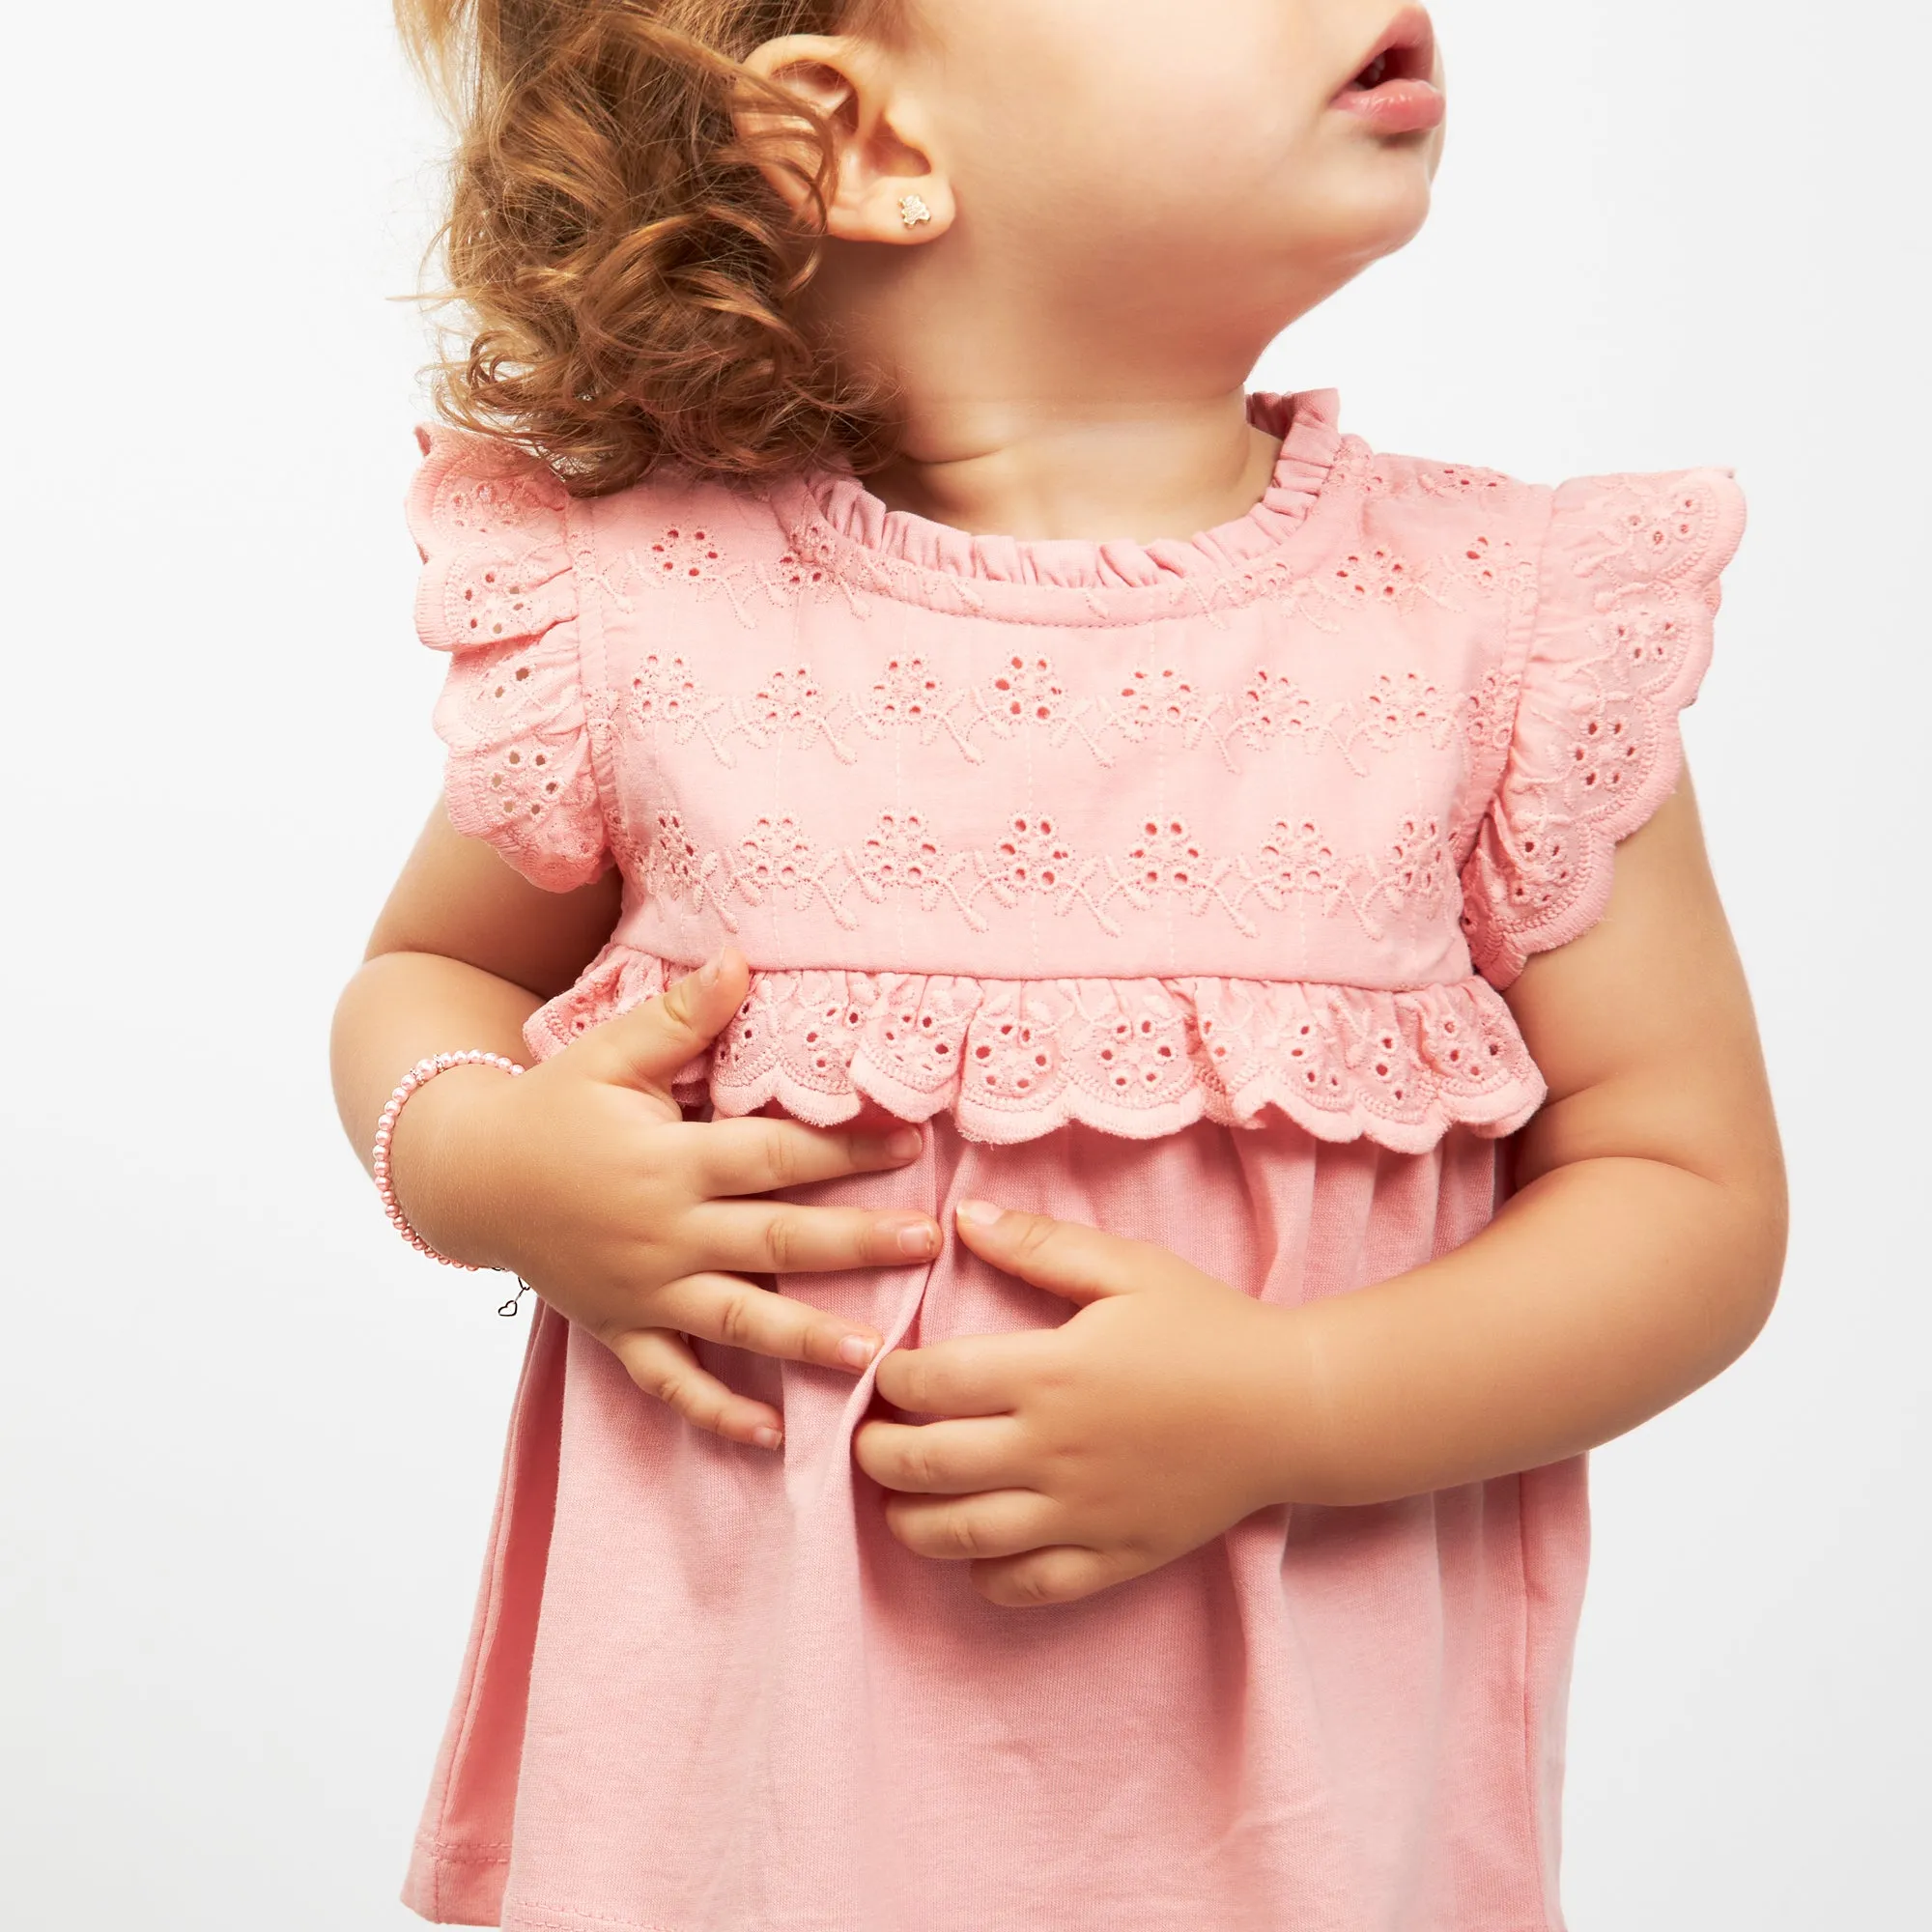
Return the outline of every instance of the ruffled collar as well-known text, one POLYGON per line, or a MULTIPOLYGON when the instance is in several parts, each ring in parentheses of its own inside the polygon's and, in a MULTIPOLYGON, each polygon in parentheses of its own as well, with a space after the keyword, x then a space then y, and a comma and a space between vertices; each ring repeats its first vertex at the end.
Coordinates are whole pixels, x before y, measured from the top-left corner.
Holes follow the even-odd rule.
POLYGON ((1248 399, 1249 421, 1283 440, 1280 455, 1263 498, 1241 517, 1183 540, 1035 540, 975 534, 888 505, 851 475, 817 470, 786 481, 774 491, 774 504, 797 544, 847 579, 888 592, 915 587, 919 579, 952 580, 952 602, 1009 604, 1015 590, 1100 593, 1173 588, 1179 579, 1235 575, 1283 551, 1311 520, 1344 450, 1335 390, 1291 394, 1256 393, 1248 399))

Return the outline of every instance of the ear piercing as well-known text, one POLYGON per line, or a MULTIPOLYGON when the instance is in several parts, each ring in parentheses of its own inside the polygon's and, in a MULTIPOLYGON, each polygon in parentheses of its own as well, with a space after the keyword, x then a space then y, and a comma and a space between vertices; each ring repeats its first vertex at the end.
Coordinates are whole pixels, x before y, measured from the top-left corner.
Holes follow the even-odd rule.
POLYGON ((933 221, 932 210, 921 195, 914 193, 903 197, 899 204, 899 212, 903 225, 909 231, 933 221))

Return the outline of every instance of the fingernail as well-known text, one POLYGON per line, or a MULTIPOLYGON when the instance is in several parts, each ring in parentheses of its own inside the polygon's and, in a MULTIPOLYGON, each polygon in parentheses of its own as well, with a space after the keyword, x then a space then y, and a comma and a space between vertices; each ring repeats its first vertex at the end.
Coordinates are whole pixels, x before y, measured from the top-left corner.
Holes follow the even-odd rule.
POLYGON ((754 1439, 757 1445, 767 1450, 775 1450, 781 1446, 782 1436, 780 1431, 769 1426, 758 1428, 755 1434, 754 1439))
POLYGON ((878 1343, 860 1336, 848 1336, 839 1345, 838 1353, 841 1360, 853 1369, 863 1369, 868 1365, 877 1351, 878 1343))
POLYGON ((708 988, 719 977, 722 971, 724 953, 723 947, 698 968, 695 976, 697 985, 701 988, 708 988))
POLYGON ((916 1157, 923 1149, 923 1137, 918 1128, 906 1126, 893 1132, 887 1142, 887 1151, 890 1157, 904 1160, 916 1157))
POLYGON ((995 1225, 1003 1218, 1004 1210, 989 1203, 975 1199, 962 1202, 956 1210, 959 1220, 977 1227, 989 1228, 995 1225))
POLYGON ((936 1250, 935 1231, 927 1224, 904 1227, 898 1233, 896 1245, 901 1253, 911 1258, 922 1259, 930 1257, 936 1250))

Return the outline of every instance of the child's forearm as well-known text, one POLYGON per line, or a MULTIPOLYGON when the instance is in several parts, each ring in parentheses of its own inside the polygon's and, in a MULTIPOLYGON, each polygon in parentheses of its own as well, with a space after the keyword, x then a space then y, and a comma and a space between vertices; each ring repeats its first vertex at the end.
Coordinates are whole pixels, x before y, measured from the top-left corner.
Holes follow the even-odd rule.
MULTIPOLYGON (((332 1077, 339 1117, 365 1168, 371 1168, 376 1126, 396 1084, 415 1062, 434 1054, 480 1048, 522 1062, 527 1058, 522 1033, 524 1023, 542 1003, 537 994, 476 967, 440 954, 403 952, 383 954, 364 963, 338 1001, 331 1037, 332 1077)), ((407 1170, 410 1185, 409 1211, 421 1229, 457 1259, 484 1261, 486 1256, 468 1253, 466 1215, 444 1183, 457 1164, 447 1131, 458 1110, 504 1077, 494 1069, 464 1067, 423 1088, 410 1102, 397 1125, 394 1154, 399 1186, 407 1170)))
POLYGON ((1278 1416, 1282 1499, 1341 1504, 1373 1503, 1542 1465, 1599 1445, 1669 1406, 1741 1355, 1770 1314, 1783 1251, 1783 1199, 1776 1181, 1717 1180, 1662 1160, 1597 1157, 1554 1169, 1522 1189, 1481 1236, 1439 1260, 1383 1284, 1294 1310, 1280 1327, 1292 1363, 1283 1382, 1307 1396, 1278 1416))
POLYGON ((1670 1406, 1740 1355, 1768 1317, 1782 1265, 1786 1213, 1783 1164, 1747 988, 1715 891, 1688 781, 1618 850, 1612 896, 1603 919, 1583 936, 1533 957, 1506 995, 1549 1088, 1549 1098, 1512 1146, 1519 1189, 1490 1227, 1460 1249, 1386 1283, 1299 1310, 1277 1329, 1310 1413, 1281 1416, 1283 1476, 1303 1499, 1367 1503, 1547 1464, 1605 1442, 1670 1406))

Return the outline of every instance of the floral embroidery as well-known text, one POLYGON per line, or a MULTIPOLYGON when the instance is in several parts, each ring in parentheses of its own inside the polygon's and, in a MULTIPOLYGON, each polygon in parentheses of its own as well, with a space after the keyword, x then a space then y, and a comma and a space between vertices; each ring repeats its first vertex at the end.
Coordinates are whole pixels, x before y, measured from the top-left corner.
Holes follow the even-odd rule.
POLYGON ((1011 908, 1032 894, 1053 898, 1076 888, 1079 869, 1070 849, 1059 836, 1051 817, 1016 815, 991 855, 986 880, 995 899, 1011 908))
MULTIPOLYGON (((1120 691, 1109 721, 1113 728, 1133 743, 1144 742, 1157 730, 1177 730, 1186 748, 1194 748, 1225 702, 1220 697, 1204 695, 1177 668, 1170 667, 1159 669, 1138 668, 1120 691)), ((1267 672, 1258 673, 1265 683, 1267 672)))
POLYGON ((1520 675, 1493 668, 1486 672, 1477 691, 1464 696, 1464 733, 1471 747, 1481 752, 1499 753, 1508 750, 1520 690, 1520 675))
POLYGON ((852 863, 858 883, 867 897, 875 903, 884 903, 894 893, 905 893, 915 898, 922 912, 934 911, 947 892, 943 853, 918 814, 881 816, 878 829, 868 837, 852 863))
POLYGON ((1365 608, 1373 606, 1403 611, 1409 611, 1421 598, 1437 596, 1402 557, 1383 545, 1364 554, 1348 555, 1332 567, 1330 582, 1337 600, 1365 608))
POLYGON ((980 699, 981 714, 995 734, 1008 737, 1024 728, 1040 727, 1052 732, 1057 726, 1064 734, 1070 706, 1065 687, 1056 679, 1050 661, 1043 657, 1029 660, 1015 655, 994 674, 980 699))
POLYGON ((1305 623, 1317 631, 1332 635, 1343 629, 1335 609, 1338 599, 1330 584, 1281 559, 1260 561, 1229 575, 1184 577, 1170 594, 1171 603, 1206 619, 1216 628, 1226 628, 1228 615, 1265 601, 1285 617, 1305 623))
POLYGON ((450 469, 445 485, 436 492, 433 511, 437 533, 443 541, 467 548, 496 542, 511 534, 550 538, 556 533, 566 501, 565 492, 546 469, 522 463, 500 451, 489 451, 471 465, 450 469))
POLYGON ((1709 651, 1719 575, 1742 526, 1738 497, 1728 481, 1707 471, 1670 478, 1612 477, 1568 486, 1551 526, 1548 623, 1561 654, 1530 666, 1522 684, 1509 767, 1465 868, 1463 925, 1477 962, 1499 983, 1509 983, 1531 952, 1560 945, 1594 923, 1608 899, 1616 842, 1661 803, 1678 770, 1676 713, 1694 694, 1709 651))
POLYGON ((424 440, 425 462, 411 495, 409 517, 426 564, 418 593, 417 626, 424 642, 457 657, 436 708, 436 727, 450 750, 445 789, 451 820, 464 835, 493 841, 537 883, 564 891, 597 877, 607 863, 607 840, 589 759, 586 706, 575 667, 577 587, 565 537, 565 495, 550 473, 499 449, 478 450, 445 434, 424 440))
POLYGON ((1353 709, 1356 721, 1350 743, 1376 751, 1394 752, 1412 734, 1441 751, 1456 739, 1460 712, 1465 700, 1461 694, 1448 694, 1417 672, 1409 671, 1398 677, 1382 672, 1353 709))
POLYGON ((1483 695, 1447 692, 1414 672, 1380 672, 1356 700, 1318 703, 1291 676, 1260 667, 1243 689, 1233 695, 1203 690, 1176 667, 1138 668, 1117 691, 1096 696, 1076 696, 1047 656, 1012 657, 974 689, 949 688, 920 658, 891 658, 871 685, 855 694, 824 689, 809 665, 767 672, 750 696, 734 700, 709 696, 686 659, 650 653, 632 676, 628 702, 618 710, 625 727, 642 736, 662 730, 680 746, 701 736, 722 764, 735 769, 741 748, 825 746, 841 764, 858 762, 857 738, 883 741, 902 731, 923 746, 948 739, 970 763, 984 763, 987 742, 1011 742, 1035 730, 1055 750, 1076 738, 1103 768, 1113 765, 1120 747, 1146 745, 1162 733, 1173 733, 1186 750, 1209 744, 1230 771, 1237 770, 1236 747, 1259 753, 1279 742, 1312 754, 1332 747, 1358 775, 1368 774, 1362 752, 1392 752, 1412 735, 1443 751, 1459 739, 1458 719, 1483 704, 1483 695))
POLYGON ((726 930, 737 931, 742 907, 779 903, 802 913, 821 905, 845 931, 859 929, 855 898, 876 905, 903 894, 928 915, 949 904, 975 933, 990 929, 986 903, 1009 912, 1032 900, 1062 919, 1083 911, 1110 937, 1122 932, 1121 907, 1142 913, 1165 904, 1197 919, 1217 911, 1246 939, 1261 936, 1253 906, 1282 913, 1303 898, 1325 916, 1351 915, 1376 941, 1408 910, 1441 913, 1452 899, 1455 869, 1435 817, 1406 816, 1384 851, 1373 856, 1340 854, 1312 820, 1277 822, 1251 854, 1210 853, 1179 818, 1147 820, 1133 839, 1112 855, 1081 854, 1066 840, 1052 814, 1015 813, 989 847, 948 849, 919 814, 882 813, 874 830, 853 847, 822 847, 791 817, 760 817, 731 855, 698 852, 676 812, 665 811, 643 867, 646 893, 716 915, 726 930))
POLYGON ((1368 874, 1369 882, 1356 907, 1371 939, 1384 938, 1387 924, 1379 916, 1384 906, 1392 918, 1400 918, 1410 905, 1428 911, 1448 905, 1457 887, 1454 865, 1438 820, 1432 816, 1406 817, 1399 832, 1368 874))
POLYGON ((1399 456, 1377 456, 1367 467, 1360 485, 1366 495, 1391 499, 1417 496, 1482 503, 1499 508, 1522 497, 1527 486, 1502 473, 1472 466, 1435 464, 1399 456))
POLYGON ((1349 865, 1340 858, 1312 820, 1297 822, 1278 821, 1262 846, 1255 890, 1264 904, 1274 910, 1286 910, 1298 895, 1315 900, 1324 912, 1332 912, 1343 902, 1348 891, 1349 865))
POLYGON ((843 854, 820 854, 801 833, 793 818, 758 819, 752 834, 739 846, 738 863, 729 875, 729 887, 751 905, 762 905, 772 898, 785 896, 804 906, 822 886, 827 873, 840 863, 843 854))
MULTIPOLYGON (((1320 1135, 1419 1151, 1456 1123, 1507 1132, 1534 1109, 1542 1086, 1492 985, 1457 979, 1456 917, 1494 985, 1602 911, 1615 840, 1652 810, 1675 773, 1674 711, 1694 692, 1738 511, 1728 486, 1709 473, 1566 486, 1539 552, 1542 497, 1489 473, 1342 452, 1328 485, 1351 504, 1313 539, 1242 565, 1083 590, 1094 615, 1213 620, 1264 602, 1246 675, 1150 626, 1141 661, 1068 638, 1083 616, 1053 585, 1065 624, 1032 619, 1014 584, 953 582, 815 526, 759 536, 731 505, 641 527, 632 512, 574 506, 541 468, 455 437, 437 443, 412 504, 426 562, 417 621, 426 640, 455 656, 437 717, 451 751, 448 800, 459 829, 492 840, 530 878, 562 891, 596 876, 614 851, 627 882, 626 931, 686 946, 745 928, 833 956, 947 955, 948 932, 1029 936, 1043 959, 1209 958, 1239 969, 1429 982, 1400 993, 1293 980, 1106 978, 1001 980, 885 973, 756 971, 745 1011, 682 1085, 728 1114, 772 1103, 829 1124, 871 1100, 910 1119, 950 1107, 970 1138, 1022 1140, 1070 1121, 1147 1137, 1203 1119, 1248 1125, 1272 1106, 1320 1135), (726 647, 730 619, 684 620, 709 599, 770 640, 813 601, 864 619, 887 597, 929 611, 1014 608, 998 642, 898 611, 893 655, 854 664, 855 625, 830 645, 816 622, 753 662, 726 647), (734 792, 661 753, 684 746, 767 794, 788 753, 786 807, 718 823, 734 792), (579 658, 579 593, 607 605, 583 643, 610 679, 586 690, 579 658), (925 751, 982 771, 919 790, 925 751), (1277 616, 1338 639, 1297 651, 1277 616), (1095 797, 1090 767, 1129 767, 1095 797), (971 820, 936 813, 936 796, 968 803, 971 820), (1116 785, 1123 820, 1095 829, 1116 785), (1397 513, 1402 497, 1451 507, 1397 513)), ((531 1022, 532 1050, 549 1052, 665 983, 661 960, 619 945, 531 1022)))
POLYGON ((1227 866, 1210 858, 1180 819, 1149 822, 1142 828, 1141 840, 1126 852, 1127 890, 1137 905, 1147 906, 1165 895, 1178 899, 1196 915, 1206 911, 1227 866))
MULTIPOLYGON (((734 559, 708 526, 672 523, 607 567, 600 581, 608 593, 628 609, 631 588, 672 588, 701 603, 724 598, 743 626, 755 627, 763 614, 836 600, 859 618, 869 617, 879 597, 979 615, 987 601, 971 577, 927 568, 842 538, 815 509, 804 509, 781 527, 782 551, 774 560, 753 554, 734 559)), ((1149 614, 1196 614, 1222 628, 1230 614, 1263 601, 1321 632, 1338 632, 1349 610, 1373 606, 1405 611, 1424 599, 1443 608, 1458 608, 1458 594, 1493 597, 1509 591, 1517 578, 1502 567, 1508 546, 1476 536, 1465 550, 1418 563, 1383 542, 1336 559, 1326 570, 1311 570, 1290 559, 1270 555, 1236 568, 1179 573, 1160 586, 1138 586, 1131 594, 1145 601, 1150 588, 1157 593, 1149 614)), ((1484 472, 1444 468, 1435 483, 1414 483, 1408 494, 1429 494, 1499 506, 1519 487, 1484 472)), ((1386 475, 1363 472, 1362 458, 1346 445, 1334 461, 1328 486, 1341 494, 1352 486, 1368 496, 1406 493, 1386 475)), ((1084 598, 1094 616, 1106 621, 1114 612, 1110 592, 1089 585, 1084 598)))
POLYGON ((1258 750, 1279 739, 1312 752, 1331 737, 1346 743, 1336 730, 1345 709, 1339 703, 1321 710, 1293 681, 1258 668, 1252 680, 1235 700, 1235 719, 1221 742, 1223 756, 1233 765, 1227 747, 1236 741, 1258 750))
POLYGON ((967 756, 977 762, 981 755, 961 735, 952 721, 955 703, 938 677, 930 671, 922 658, 890 658, 881 676, 860 701, 858 709, 860 725, 874 739, 882 739, 898 730, 910 730, 922 744, 932 743, 942 733, 949 734, 967 756))
POLYGON ((858 753, 840 739, 832 723, 832 710, 843 700, 827 700, 808 666, 774 671, 753 695, 749 706, 740 706, 739 727, 758 750, 779 742, 802 749, 822 741, 841 762, 854 763, 858 753))
POLYGON ((1417 493, 1440 497, 1495 499, 1520 492, 1520 486, 1505 475, 1490 469, 1464 466, 1418 464, 1411 469, 1412 481, 1417 493))
POLYGON ((687 532, 673 526, 648 546, 643 564, 662 577, 699 585, 724 582, 727 573, 722 551, 706 531, 700 528, 687 532))
POLYGON ((1447 553, 1442 559, 1443 575, 1449 583, 1485 600, 1521 595, 1533 587, 1534 565, 1509 538, 1494 538, 1486 534, 1473 537, 1460 550, 1447 553))
MULTIPOLYGON (((1475 979, 1404 993, 1218 979, 1009 981, 955 977, 821 971, 759 973, 744 1007, 710 1053, 682 1069, 675 1086, 683 1098, 706 1097, 721 1116, 745 1116, 776 1102, 792 1116, 824 1126, 852 1118, 867 1098, 911 1121, 951 1110, 967 1138, 1008 1144, 1037 1138, 1074 1120, 1127 1138, 1155 1138, 1203 1118, 1229 1125, 1255 1125, 1271 1107, 1325 1140, 1368 1137, 1399 1151, 1421 1151, 1458 1122, 1492 1135, 1515 1130, 1542 1099, 1543 1085, 1498 995, 1475 979)), ((598 1025, 658 994, 676 971, 653 954, 614 943, 569 992, 537 1012, 526 1032, 532 1054, 547 1058, 598 1025)))
POLYGON ((788 610, 822 597, 837 597, 861 617, 870 613, 867 591, 884 588, 877 573, 859 573, 843 567, 833 546, 822 541, 795 540, 774 559, 732 559, 719 539, 706 527, 672 524, 640 546, 628 548, 600 573, 600 585, 621 608, 631 608, 630 589, 673 586, 701 604, 723 598, 745 627, 754 627, 761 611, 788 610))
POLYGON ((646 859, 656 890, 668 900, 688 902, 695 909, 703 904, 708 881, 718 869, 718 856, 702 854, 687 834, 680 813, 668 810, 656 815, 656 835, 646 859))
POLYGON ((644 658, 642 668, 632 679, 633 710, 639 722, 648 725, 662 723, 669 724, 682 740, 702 724, 703 709, 696 681, 687 662, 681 657, 665 660, 652 653, 644 658))

